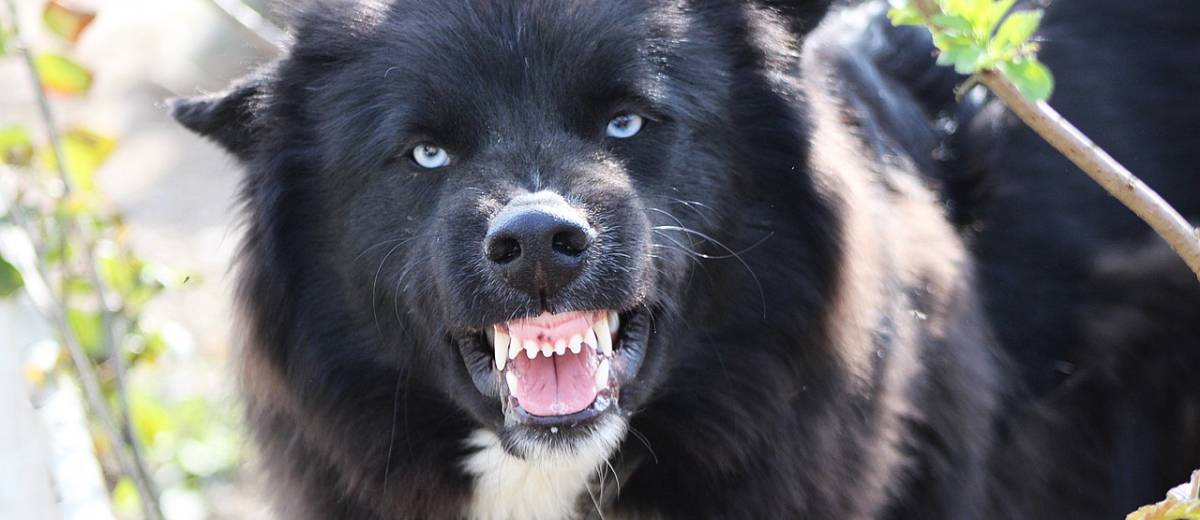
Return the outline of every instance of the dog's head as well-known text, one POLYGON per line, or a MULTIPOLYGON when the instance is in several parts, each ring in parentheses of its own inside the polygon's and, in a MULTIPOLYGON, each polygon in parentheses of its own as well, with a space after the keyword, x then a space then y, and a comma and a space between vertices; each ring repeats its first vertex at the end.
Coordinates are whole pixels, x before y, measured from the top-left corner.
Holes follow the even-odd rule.
MULTIPOLYGON (((730 305, 759 305, 757 295, 690 292, 697 263, 707 258, 729 258, 761 236, 729 238, 748 176, 764 160, 747 141, 759 138, 747 118, 732 112, 750 85, 738 84, 739 70, 768 59, 750 50, 747 16, 769 16, 748 7, 723 3, 590 0, 474 1, 437 2, 400 0, 392 2, 343 2, 308 11, 298 24, 295 43, 283 60, 220 95, 177 101, 173 113, 184 125, 217 141, 247 164, 250 219, 280 219, 271 212, 288 211, 287 228, 256 233, 248 247, 270 248, 274 242, 307 241, 299 250, 324 269, 297 269, 296 291, 308 284, 340 287, 339 297, 309 316, 336 321, 346 335, 369 338, 383 350, 402 351, 404 362, 520 453, 546 446, 574 446, 622 423, 628 414, 646 404, 672 364, 691 347, 670 341, 686 324, 679 312, 728 297, 730 305)), ((720 284, 723 269, 742 269, 728 261, 697 275, 720 284)), ((772 37, 786 41, 780 24, 772 37)))

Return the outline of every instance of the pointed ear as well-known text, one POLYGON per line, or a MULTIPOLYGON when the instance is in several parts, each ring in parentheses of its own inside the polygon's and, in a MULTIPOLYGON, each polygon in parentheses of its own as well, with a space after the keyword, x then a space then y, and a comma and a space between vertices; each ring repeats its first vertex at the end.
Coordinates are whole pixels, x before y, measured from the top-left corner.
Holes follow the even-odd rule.
POLYGON ((185 127, 214 141, 240 160, 245 161, 259 136, 260 120, 260 110, 265 98, 268 79, 265 74, 256 74, 238 81, 224 92, 188 98, 176 98, 168 101, 172 116, 185 127))

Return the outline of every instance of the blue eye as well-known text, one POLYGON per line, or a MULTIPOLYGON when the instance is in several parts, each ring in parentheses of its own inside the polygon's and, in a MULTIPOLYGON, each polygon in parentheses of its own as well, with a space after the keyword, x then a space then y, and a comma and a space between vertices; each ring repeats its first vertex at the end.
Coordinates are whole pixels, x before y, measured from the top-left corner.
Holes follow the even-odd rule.
POLYGON ((606 130, 607 135, 614 138, 623 139, 631 137, 637 134, 643 126, 644 120, 642 116, 635 114, 622 114, 613 118, 609 123, 606 130))
POLYGON ((443 167, 449 164, 450 160, 446 150, 431 143, 423 143, 416 146, 412 152, 412 156, 415 162, 422 167, 428 169, 434 169, 443 167))

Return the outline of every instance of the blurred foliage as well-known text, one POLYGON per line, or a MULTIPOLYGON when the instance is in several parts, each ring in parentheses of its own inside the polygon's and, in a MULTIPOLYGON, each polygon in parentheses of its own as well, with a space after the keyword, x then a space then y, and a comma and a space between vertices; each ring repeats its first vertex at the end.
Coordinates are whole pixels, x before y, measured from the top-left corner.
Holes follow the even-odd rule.
POLYGON ((1190 484, 1181 485, 1170 491, 1165 500, 1156 504, 1145 506, 1127 516, 1125 520, 1200 520, 1200 471, 1196 471, 1192 475, 1190 484))
POLYGON ((20 166, 28 166, 34 152, 32 140, 25 129, 17 126, 0 128, 0 164, 6 164, 20 166))
POLYGON ((95 18, 95 13, 72 8, 56 0, 50 0, 46 5, 43 11, 43 20, 47 28, 55 35, 71 43, 76 43, 85 30, 95 18))
POLYGON ((23 284, 23 278, 19 271, 10 263, 6 260, 0 257, 0 297, 8 297, 20 290, 23 284))
POLYGON ((38 73, 42 80, 44 87, 48 92, 71 96, 85 94, 90 89, 93 79, 90 71, 66 56, 50 53, 45 53, 35 56, 35 63, 38 73))
MULTIPOLYGON (((178 288, 191 277, 139 257, 128 243, 129 228, 97 186, 95 175, 120 144, 117 137, 83 126, 70 126, 61 132, 53 125, 42 143, 25 127, 13 121, 0 121, 0 182, 0 223, 0 228, 18 232, 34 247, 35 263, 27 266, 0 253, 0 298, 15 298, 25 287, 32 303, 45 300, 35 296, 35 287, 49 288, 50 304, 39 303, 39 310, 55 328, 56 339, 34 347, 24 374, 34 389, 54 384, 60 377, 97 378, 104 410, 91 409, 92 437, 110 488, 114 508, 123 519, 158 516, 144 510, 135 476, 119 462, 124 452, 142 457, 162 495, 199 501, 206 483, 227 479, 240 463, 243 448, 236 410, 207 396, 176 396, 166 390, 173 376, 159 365, 164 353, 190 341, 176 324, 152 326, 143 321, 143 312, 163 291, 178 288), (105 415, 127 420, 133 435, 117 436, 101 427, 105 415), (87 366, 77 366, 67 354, 74 345, 85 353, 87 366)), ((45 93, 84 101, 94 80, 92 70, 72 58, 73 48, 96 14, 72 8, 69 4, 53 0, 45 4, 42 18, 46 30, 59 38, 59 49, 32 55, 32 62, 45 93)), ((18 59, 14 28, 0 26, 0 59, 18 59)), ((55 125, 47 112, 41 124, 55 125)))
POLYGON ((1040 10, 1012 11, 1017 0, 890 0, 891 8, 888 15, 894 24, 920 26, 928 29, 939 52, 937 63, 954 67, 959 74, 972 75, 989 70, 997 70, 1015 84, 1026 97, 1034 101, 1044 101, 1053 93, 1054 79, 1048 68, 1036 58, 1038 46, 1032 39, 1040 24, 1043 14, 1040 10))

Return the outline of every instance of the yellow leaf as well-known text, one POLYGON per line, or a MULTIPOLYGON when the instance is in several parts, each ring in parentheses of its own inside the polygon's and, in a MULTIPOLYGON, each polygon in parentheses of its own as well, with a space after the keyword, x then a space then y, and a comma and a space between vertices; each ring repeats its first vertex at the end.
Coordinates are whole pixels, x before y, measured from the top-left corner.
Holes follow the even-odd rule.
MULTIPOLYGON (((69 178, 73 189, 83 193, 89 193, 95 190, 94 177, 95 173, 115 150, 118 142, 115 138, 80 127, 73 127, 64 132, 62 136, 62 144, 69 178)), ((41 149, 41 158, 44 169, 52 171, 58 167, 51 149, 41 149)))
POLYGON ((73 43, 77 42, 81 34, 95 18, 95 13, 93 12, 70 7, 58 0, 51 0, 46 5, 43 12, 43 18, 44 22, 51 32, 73 43))
POLYGON ((1192 474, 1191 483, 1179 486, 1168 493, 1166 500, 1153 505, 1145 506, 1127 516, 1125 520, 1200 520, 1200 469, 1192 474))
POLYGON ((32 140, 28 134, 23 128, 13 126, 0 128, 0 164, 6 164, 18 166, 25 166, 29 165, 33 152, 32 140))
POLYGON ((65 95, 82 95, 90 89, 93 79, 92 73, 81 65, 66 57, 56 54, 40 54, 35 57, 35 65, 44 87, 47 92, 65 95))

